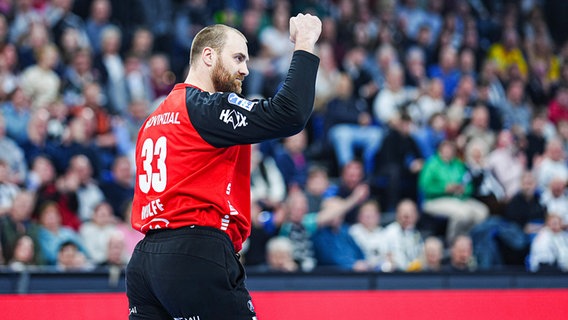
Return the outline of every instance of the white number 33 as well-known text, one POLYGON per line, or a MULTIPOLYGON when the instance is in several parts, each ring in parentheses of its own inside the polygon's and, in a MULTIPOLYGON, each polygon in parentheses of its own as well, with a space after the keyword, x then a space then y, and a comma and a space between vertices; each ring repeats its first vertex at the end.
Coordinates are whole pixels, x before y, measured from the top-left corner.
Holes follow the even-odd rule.
POLYGON ((141 152, 141 156, 143 160, 143 169, 145 173, 138 175, 139 188, 144 193, 148 193, 151 188, 156 192, 160 192, 165 191, 167 179, 167 170, 165 161, 167 153, 167 138, 163 136, 156 140, 155 145, 153 140, 149 138, 144 141, 141 152), (157 173, 153 171, 153 166, 154 156, 157 156, 156 162, 157 173))

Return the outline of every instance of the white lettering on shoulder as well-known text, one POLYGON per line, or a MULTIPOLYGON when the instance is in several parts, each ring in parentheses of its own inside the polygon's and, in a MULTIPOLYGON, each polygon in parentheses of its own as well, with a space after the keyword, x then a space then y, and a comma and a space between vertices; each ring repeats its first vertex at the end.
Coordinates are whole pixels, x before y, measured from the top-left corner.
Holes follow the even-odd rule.
POLYGON ((151 116, 147 121, 145 125, 144 129, 154 126, 170 124, 180 124, 179 119, 179 112, 164 112, 166 113, 162 113, 151 116))

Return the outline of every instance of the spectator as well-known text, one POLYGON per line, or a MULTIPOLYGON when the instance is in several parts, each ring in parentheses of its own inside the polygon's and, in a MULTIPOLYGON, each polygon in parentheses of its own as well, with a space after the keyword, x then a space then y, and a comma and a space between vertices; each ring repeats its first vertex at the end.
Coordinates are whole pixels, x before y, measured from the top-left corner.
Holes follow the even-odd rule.
POLYGON ((83 252, 80 251, 78 246, 75 242, 71 241, 65 241, 60 244, 57 253, 56 269, 63 272, 66 271, 85 271, 90 269, 91 267, 87 261, 86 257, 83 252))
POLYGON ((338 97, 331 99, 325 108, 325 132, 328 137, 335 154, 340 171, 345 164, 354 159, 357 150, 362 150, 362 158, 364 162, 366 172, 370 173, 373 167, 373 159, 375 155, 380 148, 383 136, 382 130, 373 124, 371 112, 364 99, 357 99, 353 94, 353 84, 351 78, 345 74, 340 74, 338 82, 335 91, 338 97))
POLYGON ((531 271, 559 270, 564 272, 568 271, 568 233, 562 229, 562 218, 553 212, 548 212, 546 219, 545 227, 540 230, 537 234, 531 245, 529 265, 531 271))
POLYGON ((341 85, 340 81, 341 74, 337 64, 331 44, 324 42, 317 47, 318 56, 320 56, 320 66, 316 78, 316 92, 314 106, 315 112, 326 112, 325 106, 333 99, 337 96, 337 87, 341 85))
POLYGON ((62 78, 61 89, 64 101, 66 105, 73 106, 80 105, 84 99, 83 94, 88 84, 92 83, 99 80, 99 73, 93 66, 92 55, 89 49, 79 48, 70 53, 69 62, 64 71, 62 78))
POLYGON ((568 169, 566 161, 566 154, 563 148, 562 143, 559 139, 551 139, 546 144, 545 151, 542 160, 535 165, 534 169, 537 175, 537 181, 539 190, 544 191, 548 186, 553 178, 560 178, 568 181, 568 169))
POLYGON ((329 191, 333 188, 328 172, 327 168, 317 165, 312 165, 308 171, 308 177, 306 183, 305 190, 306 196, 308 200, 308 212, 316 212, 320 211, 322 203, 324 199, 327 195, 329 191))
POLYGON ((444 257, 444 244, 442 240, 437 237, 433 236, 428 236, 424 241, 424 254, 420 266, 419 271, 426 272, 438 272, 442 270, 442 261, 444 257))
POLYGON ((508 221, 515 223, 528 235, 532 236, 543 226, 546 209, 540 202, 541 197, 541 193, 537 191, 536 184, 536 180, 532 172, 524 172, 521 179, 521 188, 517 194, 508 202, 504 214, 504 218, 508 221))
POLYGON ((28 236, 33 240, 35 249, 33 258, 34 264, 38 265, 43 263, 43 257, 39 249, 39 227, 35 220, 31 217, 34 209, 34 194, 26 191, 21 191, 16 196, 14 200, 19 205, 12 206, 8 214, 0 217, 0 251, 4 256, 0 256, 0 260, 11 261, 15 254, 15 250, 18 239, 24 235, 28 236))
POLYGON ((93 0, 91 4, 88 18, 86 19, 85 26, 86 32, 88 36, 90 45, 91 45, 94 54, 98 54, 101 50, 102 36, 104 29, 110 26, 114 26, 110 21, 112 13, 112 9, 111 4, 109 0, 93 0))
POLYGON ((48 201, 39 205, 38 212, 39 230, 38 235, 41 252, 47 265, 56 265, 58 262, 58 258, 61 246, 67 242, 73 242, 78 247, 83 248, 79 234, 70 228, 62 225, 62 221, 61 214, 56 203, 48 201))
POLYGON ((542 205, 546 207, 547 213, 554 213, 562 218, 562 226, 564 227, 568 226, 568 193, 566 189, 566 178, 558 176, 555 176, 550 179, 548 186, 542 193, 540 200, 542 205))
POLYGON ((369 189, 369 185, 365 180, 363 165, 360 161, 354 160, 345 165, 342 170, 338 183, 329 191, 327 195, 332 198, 340 204, 339 206, 345 213, 344 223, 351 224, 355 223, 359 207, 365 200, 369 199, 370 190, 369 189))
POLYGON ((440 78, 444 85, 444 98, 447 103, 450 102, 455 92, 461 77, 461 73, 457 67, 457 53, 456 49, 449 45, 442 47, 439 54, 439 63, 431 66, 428 69, 428 76, 431 78, 440 78))
POLYGON ((459 149, 464 150, 465 146, 472 140, 474 139, 482 141, 489 150, 493 149, 494 144, 496 140, 496 134, 490 127, 490 116, 488 108, 483 105, 478 105, 473 108, 470 121, 463 129, 460 133, 456 141, 459 149))
POLYGON ((467 233, 472 227, 481 222, 488 216, 488 209, 486 205, 472 198, 473 187, 468 177, 466 168, 463 162, 456 157, 456 152, 455 145, 449 141, 445 141, 440 144, 437 155, 427 160, 419 177, 419 187, 424 196, 423 210, 433 215, 445 217, 449 218, 446 236, 446 240, 449 244, 460 234, 467 233))
POLYGON ((513 80, 508 84, 506 92, 506 99, 503 103, 499 105, 501 116, 503 120, 503 127, 512 131, 516 134, 526 134, 530 129, 530 123, 532 115, 532 110, 526 101, 525 92, 525 86, 523 80, 513 80))
POLYGON ((545 150, 546 142, 549 133, 553 127, 548 121, 545 115, 541 114, 538 114, 533 117, 531 124, 531 129, 528 133, 525 138, 526 144, 523 150, 526 158, 527 164, 527 169, 533 169, 534 165, 541 162, 545 150))
POLYGON ((487 58, 496 62, 499 74, 501 79, 506 82, 508 80, 507 75, 507 70, 512 67, 518 69, 521 75, 526 78, 528 71, 527 63, 520 47, 519 36, 516 30, 512 28, 505 28, 502 32, 502 37, 501 41, 491 45, 489 49, 487 58))
POLYGON ((116 219, 112 211, 112 207, 106 202, 101 202, 95 207, 91 219, 82 223, 79 231, 79 235, 85 248, 87 255, 92 263, 97 264, 103 263, 106 259, 108 255, 108 243, 112 235, 116 230, 116 219))
MULTIPOLYGON (((125 64, 120 54, 122 34, 120 29, 114 26, 108 26, 103 29, 100 36, 101 50, 95 55, 94 64, 100 74, 100 82, 102 90, 108 99, 108 109, 111 113, 125 115, 128 103, 127 80, 127 72, 125 64)), ((150 94, 148 91, 146 94, 150 94)))
POLYGON ((6 162, 0 159, 0 216, 2 216, 9 212, 14 204, 15 197, 20 191, 19 187, 15 183, 10 182, 9 177, 9 170, 8 166, 6 162))
POLYGON ((173 88, 176 80, 175 75, 170 68, 170 62, 168 57, 164 54, 154 54, 149 58, 150 85, 155 99, 161 99, 165 97, 173 88))
POLYGON ((134 172, 129 157, 125 156, 120 156, 114 159, 112 167, 111 176, 108 180, 104 180, 100 185, 100 188, 103 193, 105 200, 111 205, 114 215, 121 219, 123 218, 121 215, 129 202, 132 199, 134 191, 134 172))
POLYGON ((9 268, 15 271, 23 271, 29 266, 33 266, 37 265, 35 258, 36 254, 35 246, 34 242, 30 236, 26 235, 21 235, 17 240, 14 249, 14 253, 13 257, 9 260, 8 264, 9 268))
POLYGON ((299 266, 302 271, 307 272, 312 271, 316 265, 316 259, 314 249, 314 245, 312 237, 319 226, 326 223, 318 213, 308 211, 308 205, 306 195, 300 190, 295 190, 289 194, 284 204, 285 217, 283 222, 279 231, 280 236, 288 237, 292 241, 293 251, 293 259, 299 266))
POLYGON ((372 187, 377 188, 379 194, 384 195, 381 200, 387 212, 393 212, 399 201, 403 198, 407 197, 417 199, 416 183, 418 175, 424 164, 424 160, 417 144, 411 135, 412 125, 412 120, 408 115, 402 114, 396 119, 393 118, 389 124, 389 129, 381 148, 375 157, 373 177, 372 178, 372 187))
POLYGON ((105 260, 97 265, 100 267, 115 268, 124 269, 128 263, 130 255, 128 255, 125 249, 126 244, 125 239, 123 234, 115 230, 110 236, 107 243, 106 254, 105 260))
POLYGON ((310 163, 307 152, 307 147, 308 143, 306 130, 303 130, 295 135, 288 137, 282 139, 282 143, 277 146, 274 152, 274 159, 284 178, 285 183, 288 190, 295 188, 304 188, 306 182, 308 170, 310 163))
POLYGON ((498 133, 495 147, 489 154, 487 160, 487 166, 495 175, 495 176, 504 188, 506 194, 506 198, 509 199, 519 191, 520 187, 520 179, 525 169, 526 162, 515 141, 512 132, 508 130, 503 130, 498 133))
POLYGON ((133 252, 136 245, 144 236, 141 232, 132 228, 130 221, 132 208, 132 202, 131 201, 124 207, 122 215, 122 219, 118 219, 116 226, 117 232, 121 233, 124 240, 124 254, 127 261, 129 260, 133 252))
POLYGON ((267 247, 266 251, 267 253, 267 271, 286 272, 293 272, 299 269, 298 265, 293 257, 293 252, 294 250, 292 242, 289 238, 280 236, 270 239, 266 245, 267 247))
POLYGON ((328 267, 337 268, 341 270, 356 271, 358 272, 371 270, 366 260, 363 252, 349 233, 349 226, 344 222, 344 214, 337 214, 331 220, 329 224, 318 228, 313 235, 313 242, 317 261, 319 267, 328 267))
POLYGON ((0 149, 2 152, 0 155, 0 159, 6 163, 8 168, 8 181, 9 181, 15 184, 22 184, 25 180, 27 173, 27 166, 23 150, 18 146, 14 140, 6 136, 6 123, 4 117, 0 114, 0 149))
POLYGON ((412 89, 404 88, 404 73, 402 68, 398 65, 392 65, 386 72, 386 83, 385 87, 381 89, 375 98, 373 105, 373 114, 377 123, 383 126, 387 126, 393 119, 399 118, 401 113, 407 111, 410 104, 412 102, 417 98, 417 92, 412 89))
POLYGON ((450 253, 450 260, 447 264, 443 265, 442 270, 450 272, 471 272, 476 271, 477 267, 477 263, 474 255, 473 254, 473 245, 472 241, 470 237, 466 235, 458 235, 454 240, 451 246, 450 253))
POLYGON ((356 223, 349 227, 349 233, 353 238, 357 244, 363 251, 365 258, 371 270, 382 270, 383 264, 390 263, 387 258, 387 244, 381 224, 381 213, 379 203, 373 200, 369 200, 362 204, 359 210, 356 223))
POLYGON ((282 174, 273 158, 267 154, 263 154, 258 144, 252 145, 251 166, 251 198, 262 206, 262 210, 273 210, 279 206, 284 200, 287 190, 283 175, 282 174))
POLYGON ((422 236, 416 228, 416 224, 418 220, 418 213, 416 205, 414 201, 409 199, 404 199, 398 203, 396 210, 396 220, 385 227, 384 232, 384 240, 387 246, 387 255, 391 263, 391 267, 383 266, 383 271, 404 271, 413 270, 423 254, 423 243, 422 236))
POLYGON ((21 88, 15 87, 13 91, 10 92, 9 96, 9 101, 2 103, 2 112, 6 125, 6 135, 20 145, 27 139, 27 129, 31 116, 31 109, 30 100, 21 88))
POLYGON ((471 181, 473 189, 472 193, 472 197, 485 204, 489 209, 490 214, 501 215, 504 207, 508 199, 504 188, 499 181, 492 170, 487 164, 488 146, 483 140, 478 138, 469 142, 465 148, 465 162, 471 181))
POLYGON ((77 155, 71 158, 68 170, 66 174, 74 176, 78 179, 78 187, 76 190, 78 201, 78 215, 82 222, 90 220, 95 209, 104 199, 104 195, 93 176, 93 171, 92 166, 88 158, 83 155, 77 155))
POLYGON ((60 88, 61 82, 60 78, 54 70, 58 62, 59 54, 57 47, 52 44, 45 44, 37 53, 37 60, 36 64, 30 66, 23 70, 20 79, 20 86, 31 100, 33 108, 38 108, 45 107, 50 103, 57 99, 60 88))
POLYGON ((427 124, 421 128, 419 128, 412 133, 413 137, 416 141, 420 149, 422 155, 425 160, 436 154, 439 144, 447 138, 447 118, 444 113, 434 113, 429 119, 427 124))
POLYGON ((444 112, 446 108, 446 104, 444 100, 443 92, 444 90, 442 81, 438 78, 434 78, 429 80, 426 86, 425 92, 419 97, 415 103, 411 105, 408 111, 409 114, 412 118, 414 123, 420 128, 426 126, 434 114, 444 112))

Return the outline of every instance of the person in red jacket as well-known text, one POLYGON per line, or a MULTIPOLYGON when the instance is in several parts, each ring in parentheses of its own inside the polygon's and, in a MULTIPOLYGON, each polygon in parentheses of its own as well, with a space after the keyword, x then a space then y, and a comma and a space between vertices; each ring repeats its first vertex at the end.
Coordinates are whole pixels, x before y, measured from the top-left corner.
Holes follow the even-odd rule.
POLYGON ((194 37, 189 59, 189 73, 184 83, 176 84, 174 88, 140 128, 136 146, 136 180, 131 221, 133 227, 146 235, 138 244, 126 269, 126 290, 129 302, 130 319, 257 319, 245 281, 245 271, 240 263, 238 253, 251 230, 250 213, 250 145, 261 141, 294 135, 305 127, 313 109, 316 75, 320 59, 313 53, 321 31, 321 19, 309 14, 299 14, 290 19, 290 38, 295 47, 288 73, 280 89, 273 98, 248 100, 240 95, 243 80, 248 74, 247 62, 249 58, 246 38, 236 29, 223 25, 206 26, 194 37))

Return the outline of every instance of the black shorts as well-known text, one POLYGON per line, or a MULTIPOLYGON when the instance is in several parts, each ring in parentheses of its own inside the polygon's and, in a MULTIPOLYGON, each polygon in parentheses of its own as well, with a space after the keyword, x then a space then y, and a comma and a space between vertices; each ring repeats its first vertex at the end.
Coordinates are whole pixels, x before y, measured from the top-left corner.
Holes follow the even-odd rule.
POLYGON ((126 291, 129 302, 129 319, 148 319, 241 320, 255 320, 256 316, 249 292, 245 286, 245 273, 231 242, 227 234, 214 228, 193 226, 177 229, 166 229, 150 231, 137 245, 126 270, 126 291))

